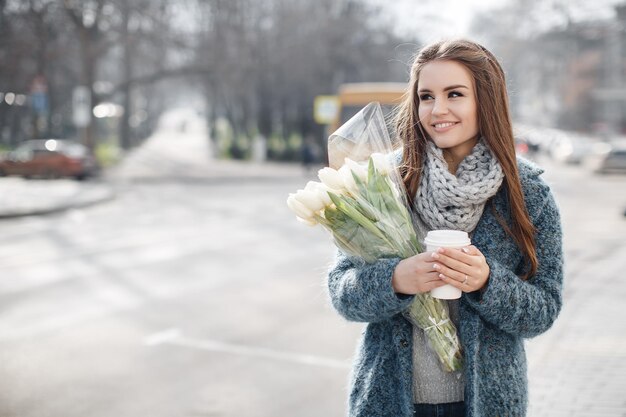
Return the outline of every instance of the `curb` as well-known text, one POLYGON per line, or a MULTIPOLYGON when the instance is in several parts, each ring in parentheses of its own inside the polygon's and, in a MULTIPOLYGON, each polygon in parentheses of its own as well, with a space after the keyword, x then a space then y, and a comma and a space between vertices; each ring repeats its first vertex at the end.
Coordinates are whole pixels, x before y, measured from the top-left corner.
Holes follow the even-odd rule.
POLYGON ((121 168, 109 170, 99 179, 83 182, 72 180, 48 180, 26 179, 15 177, 4 177, 0 179, 0 211, 0 220, 29 216, 53 214, 76 208, 83 208, 115 199, 116 195, 115 189, 130 183, 148 184, 152 182, 177 181, 184 180, 190 182, 213 184, 248 182, 261 182, 270 180, 312 177, 319 167, 315 166, 307 173, 299 163, 261 163, 225 160, 215 160, 210 164, 191 164, 180 172, 173 171, 163 173, 149 165, 144 168, 138 163, 129 170, 121 168))

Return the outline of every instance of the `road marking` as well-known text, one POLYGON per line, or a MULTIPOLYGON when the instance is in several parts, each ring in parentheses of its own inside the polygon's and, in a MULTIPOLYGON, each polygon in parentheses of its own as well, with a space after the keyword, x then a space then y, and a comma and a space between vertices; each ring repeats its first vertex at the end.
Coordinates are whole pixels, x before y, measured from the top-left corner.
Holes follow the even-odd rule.
POLYGON ((339 369, 350 369, 350 360, 341 360, 325 357, 313 355, 303 354, 260 347, 242 345, 222 342, 213 340, 188 338, 183 336, 179 329, 173 328, 150 335, 145 339, 144 344, 148 346, 167 345, 172 345, 201 350, 211 351, 253 357, 285 361, 306 365, 339 369))
POLYGON ((172 328, 161 332, 155 333, 149 336, 144 340, 144 344, 148 346, 153 346, 161 344, 165 344, 175 339, 180 338, 181 334, 180 330, 176 328, 172 328))

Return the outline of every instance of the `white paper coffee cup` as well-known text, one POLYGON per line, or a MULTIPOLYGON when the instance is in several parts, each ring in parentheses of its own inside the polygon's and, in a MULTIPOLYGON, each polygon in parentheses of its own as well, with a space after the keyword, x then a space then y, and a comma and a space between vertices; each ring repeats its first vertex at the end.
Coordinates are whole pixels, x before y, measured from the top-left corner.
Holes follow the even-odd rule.
MULTIPOLYGON (((424 240, 427 252, 435 252, 439 247, 454 248, 461 248, 471 244, 471 240, 466 232, 453 230, 435 230, 429 232, 424 240)), ((430 291, 430 295, 435 298, 444 299, 457 299, 461 297, 462 291, 459 289, 447 283, 446 285, 436 288, 430 291)))

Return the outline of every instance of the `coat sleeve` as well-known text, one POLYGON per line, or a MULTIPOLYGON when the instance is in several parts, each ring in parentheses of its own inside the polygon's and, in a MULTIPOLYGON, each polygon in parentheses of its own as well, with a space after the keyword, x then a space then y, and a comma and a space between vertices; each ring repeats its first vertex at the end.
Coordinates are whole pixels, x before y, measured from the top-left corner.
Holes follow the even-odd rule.
POLYGON ((331 301, 336 310, 349 321, 366 322, 375 322, 385 320, 407 309, 415 296, 394 293, 391 282, 393 271, 401 259, 397 258, 381 259, 371 264, 367 264, 360 258, 345 255, 342 251, 337 251, 335 263, 328 272, 328 288, 331 301))
POLYGON ((485 289, 465 295, 466 302, 479 313, 484 320, 511 334, 527 338, 536 336, 549 329, 559 314, 562 304, 563 261, 561 221, 557 206, 551 193, 548 193, 545 204, 538 218, 534 223, 536 231, 535 238, 537 251, 538 265, 536 274, 527 281, 523 281, 512 271, 496 260, 487 258, 487 262, 490 268, 490 277, 485 289))

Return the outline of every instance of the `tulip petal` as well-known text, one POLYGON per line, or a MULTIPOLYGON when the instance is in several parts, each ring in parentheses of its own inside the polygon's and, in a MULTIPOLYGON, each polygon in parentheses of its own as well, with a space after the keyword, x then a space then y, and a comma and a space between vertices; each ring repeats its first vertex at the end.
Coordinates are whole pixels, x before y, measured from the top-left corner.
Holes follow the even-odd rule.
POLYGON ((301 203, 309 210, 314 213, 319 211, 325 207, 324 203, 319 197, 316 191, 303 189, 304 190, 298 190, 295 195, 295 199, 301 203))
POLYGON ((318 171, 318 176, 321 182, 329 188, 336 190, 343 190, 344 186, 341 176, 338 171, 330 167, 326 167, 318 171))
POLYGON ((371 158, 376 168, 381 174, 386 175, 391 171, 391 165, 389 160, 387 156, 381 153, 372 153, 371 158))
POLYGON ((296 199, 296 194, 290 194, 287 200, 287 205, 296 215, 298 217, 305 219, 309 219, 313 218, 313 212, 296 199))
POLYGON ((367 167, 364 165, 354 161, 353 160, 349 158, 345 158, 345 165, 347 165, 354 174, 360 179, 364 181, 366 181, 367 177, 367 167))

